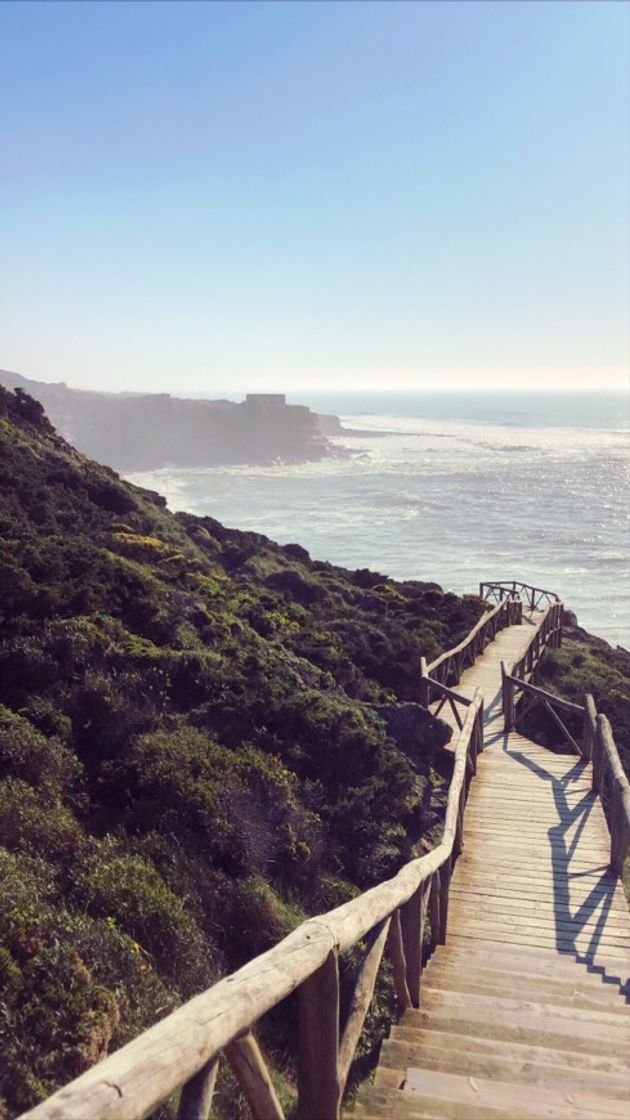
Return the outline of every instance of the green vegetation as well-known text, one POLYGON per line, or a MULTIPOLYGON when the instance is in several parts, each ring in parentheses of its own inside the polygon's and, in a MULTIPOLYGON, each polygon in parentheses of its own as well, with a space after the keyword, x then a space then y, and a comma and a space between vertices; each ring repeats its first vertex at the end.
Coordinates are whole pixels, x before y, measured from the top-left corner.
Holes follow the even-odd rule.
MULTIPOLYGON (((0 955, 0 1054, 0 1117, 16 1115, 193 994, 277 941, 307 915, 333 906, 397 869, 440 822, 448 764, 438 749, 413 763, 389 736, 371 704, 396 699, 417 700, 419 658, 456 643, 480 615, 479 600, 457 598, 428 583, 395 583, 371 571, 351 572, 313 561, 299 545, 281 547, 258 535, 227 530, 212 519, 170 514, 159 496, 123 483, 114 473, 84 459, 56 435, 36 401, 0 390, 0 955)), ((282 1022, 276 1032, 278 1069, 292 1033, 282 1022)), ((226 1115, 235 1115, 234 1095, 223 1086, 218 1094, 226 1115)))
MULTIPOLYGON (((582 706, 586 691, 592 694, 598 711, 606 715, 611 723, 616 744, 626 773, 630 776, 630 653, 620 648, 614 649, 604 641, 575 626, 567 626, 561 649, 546 652, 541 663, 540 686, 582 706)), ((527 731, 550 746, 559 743, 560 732, 556 725, 540 706, 535 706, 527 719, 527 731)), ((575 736, 581 736, 582 730, 580 718, 566 717, 569 728, 575 736)))

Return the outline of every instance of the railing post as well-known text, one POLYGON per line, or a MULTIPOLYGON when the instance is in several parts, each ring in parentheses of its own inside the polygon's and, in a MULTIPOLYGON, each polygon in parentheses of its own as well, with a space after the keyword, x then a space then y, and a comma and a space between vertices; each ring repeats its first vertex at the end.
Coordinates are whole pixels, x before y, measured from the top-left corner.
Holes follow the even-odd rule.
POLYGON ((400 1017, 412 1004, 407 982, 407 968, 402 935, 400 911, 398 908, 393 914, 388 937, 388 948, 393 970, 394 985, 396 991, 398 1012, 400 1017))
MULTIPOLYGON (((621 790, 616 785, 615 806, 613 821, 613 829, 611 829, 611 868, 618 876, 622 875, 630 844, 630 825, 626 808, 621 790)), ((627 796, 626 802, 630 800, 627 796)))
POLYGON ((348 1011, 346 1022, 339 1046, 338 1065, 338 1076, 340 1100, 343 1095, 356 1049, 372 999, 379 969, 391 922, 391 916, 378 923, 366 938, 367 951, 360 968, 348 1011))
POLYGON ((402 937, 407 970, 407 985, 413 1007, 417 1009, 420 1005, 421 972, 422 968, 423 916, 423 897, 425 884, 421 883, 410 898, 400 909, 402 937))
POLYGON ((504 731, 509 732, 513 729, 514 723, 514 686, 507 669, 505 662, 501 661, 502 689, 502 707, 504 718, 504 731))
POLYGON ((258 1045, 251 1031, 248 1031, 236 1038, 224 1049, 235 1077, 246 1098, 254 1120, 284 1120, 284 1113, 258 1045))
POLYGON ((214 1057, 208 1062, 191 1078, 184 1085, 182 1089, 177 1114, 177 1120, 209 1120, 213 1096, 219 1065, 219 1057, 214 1057))
POLYGON ((602 741, 602 727, 601 722, 603 717, 599 714, 596 718, 596 726, 593 747, 593 764, 592 787, 599 797, 602 798, 603 789, 606 766, 606 756, 602 741))
POLYGON ((453 858, 456 859, 460 854, 463 848, 464 842, 464 817, 466 784, 466 775, 460 792, 458 804, 457 820, 453 846, 453 858))
POLYGON ((446 941, 448 918, 448 911, 449 895, 451 872, 451 857, 449 857, 439 869, 438 873, 439 877, 439 943, 443 945, 446 941))
POLYGON ((419 698, 419 702, 423 707, 428 709, 430 702, 430 677, 428 671, 426 658, 423 655, 420 660, 420 675, 419 698))
POLYGON ((594 736, 596 729, 596 708, 592 694, 586 693, 584 699, 583 735, 582 744, 582 751, 584 759, 588 762, 593 760, 594 736))
POLYGON ((429 922, 431 934, 431 953, 435 950, 436 946, 440 943, 440 888, 439 869, 432 874, 428 884, 429 893, 428 910, 429 922))
POLYGON ((324 964, 302 984, 299 991, 300 1019, 298 1057, 298 1105, 297 1114, 300 1120, 339 1120, 340 1090, 337 1067, 339 1046, 339 982, 337 954, 332 949, 324 964))
POLYGON ((606 716, 599 714, 596 719, 598 751, 601 757, 601 762, 598 768, 598 792, 603 802, 602 793, 606 775, 610 771, 611 783, 611 793, 607 804, 603 804, 607 819, 611 838, 610 857, 610 867, 618 874, 622 873, 630 839, 630 789, 615 744, 611 726, 606 716))

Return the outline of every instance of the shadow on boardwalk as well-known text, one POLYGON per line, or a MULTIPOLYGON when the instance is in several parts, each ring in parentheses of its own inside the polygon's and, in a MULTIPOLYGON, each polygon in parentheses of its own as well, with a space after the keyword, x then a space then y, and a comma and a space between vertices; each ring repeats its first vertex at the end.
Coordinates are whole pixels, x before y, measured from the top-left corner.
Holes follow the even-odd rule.
MULTIPOLYGON (((576 803, 570 804, 567 794, 574 783, 588 776, 587 766, 577 758, 574 764, 561 778, 550 772, 510 743, 508 735, 502 731, 486 738, 485 749, 492 745, 518 764, 526 768, 542 781, 549 783, 558 816, 558 823, 548 830, 550 856, 551 854, 557 952, 572 956, 591 973, 600 976, 604 983, 618 988, 626 1003, 630 1003, 630 981, 591 959, 600 951, 600 944, 612 906, 618 879, 606 863, 581 870, 570 870, 571 861, 577 851, 580 840, 591 814, 598 804, 596 795, 591 789, 576 803), (570 887, 572 881, 581 878, 598 876, 587 896, 574 912, 571 908, 570 887), (587 949, 579 950, 575 941, 596 915, 587 949)), ((566 755, 551 754, 553 758, 572 758, 566 755)), ((500 695, 492 700, 492 705, 500 704, 500 695)))

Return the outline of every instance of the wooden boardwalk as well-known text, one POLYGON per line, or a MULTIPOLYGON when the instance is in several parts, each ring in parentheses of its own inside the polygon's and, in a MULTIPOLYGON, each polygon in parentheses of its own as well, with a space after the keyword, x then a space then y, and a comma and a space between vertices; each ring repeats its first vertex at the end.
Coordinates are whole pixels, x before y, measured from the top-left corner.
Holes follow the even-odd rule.
MULTIPOLYGON (((553 753, 515 732, 504 734, 501 707, 501 663, 519 659, 540 616, 535 615, 500 632, 462 677, 456 691, 471 699, 477 687, 484 693, 484 749, 469 793, 464 824, 464 847, 451 878, 447 941, 436 950, 422 976, 420 1009, 408 1009, 383 1046, 374 1084, 359 1091, 354 1116, 415 1120, 424 1117, 530 1120, 536 1117, 627 1117, 630 1113, 630 1016, 628 1012, 630 957, 630 917, 619 878, 609 869, 610 837, 600 801, 592 791, 591 766, 575 755, 553 753)), ((440 714, 454 724, 448 705, 440 714)))

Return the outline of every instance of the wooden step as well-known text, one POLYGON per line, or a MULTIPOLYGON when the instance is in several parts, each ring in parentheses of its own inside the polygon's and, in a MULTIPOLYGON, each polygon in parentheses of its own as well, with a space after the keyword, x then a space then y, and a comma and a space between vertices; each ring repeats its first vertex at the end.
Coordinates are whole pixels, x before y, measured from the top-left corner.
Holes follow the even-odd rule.
POLYGON ((478 1003, 471 1002, 458 1005, 449 1004, 425 1010, 412 1009, 405 1012, 400 1024, 407 1026, 445 1031, 461 1035, 475 1035, 481 1038, 488 1038, 570 1050, 583 1053, 608 1054, 612 1047, 615 1052, 624 1045, 627 1032, 607 1024, 597 1024, 596 1034, 592 1022, 548 1014, 543 1015, 521 1009, 505 1010, 495 1009, 489 1019, 487 1006, 481 1008, 478 1003))
MULTIPOLYGON (((627 1102, 614 1100, 585 1090, 570 1092, 529 1085, 524 1089, 522 1084, 467 1077, 463 1075, 410 1068, 407 1073, 405 1090, 397 1096, 403 1099, 396 1103, 394 1117, 408 1115, 404 1108, 412 1108, 420 1100, 429 1105, 436 1100, 448 1101, 457 1105, 502 1109, 510 1120, 523 1116, 523 1109, 526 1108, 527 1120, 534 1120, 539 1117, 560 1117, 564 1120, 600 1120, 616 1118, 627 1120, 627 1102)), ((458 1116, 455 1109, 450 1115, 458 1116)))
POLYGON ((562 1019, 571 1024, 590 1024, 591 1031, 600 1035, 604 1027, 612 1027, 611 1041, 617 1040, 619 1044, 626 1043, 630 1054, 630 1016, 620 1016, 605 1009, 578 1009, 562 1004, 545 1003, 532 993, 529 998, 507 993, 503 995, 473 993, 435 988, 428 982, 422 986, 421 1007, 427 1011, 440 1010, 455 1011, 460 1010, 468 1015, 473 1010, 480 1016, 494 1017, 497 1013, 507 1013, 524 1014, 543 1023, 549 1018, 558 1020, 562 1019))
POLYGON ((451 921, 466 917, 481 918, 495 922, 500 921, 510 924, 516 923, 519 928, 532 926, 579 932, 582 929, 590 929, 600 925, 608 933, 613 931, 627 940, 630 946, 630 925, 625 914, 608 912, 602 913, 597 909, 591 913, 584 911, 582 915, 572 916, 571 910, 565 911, 560 905, 556 906, 552 904, 535 906, 518 903, 504 906, 501 901, 483 904, 475 900, 460 896, 450 899, 449 917, 451 921))
POLYGON ((542 832, 551 828, 558 834, 561 829, 563 835, 575 835, 583 830, 588 837, 608 840, 609 836, 603 811, 596 812, 593 808, 584 811, 562 811, 554 804, 547 804, 537 800, 520 810, 513 805, 504 809, 494 804, 490 813, 488 807, 480 805, 480 798, 471 794, 466 811, 466 821, 470 824, 478 823, 495 830, 517 828, 525 825, 535 831, 542 832))
MULTIPOLYGON (((526 861, 532 856, 534 850, 542 849, 563 858, 571 847, 571 837, 566 832, 554 831, 552 826, 528 829, 527 840, 524 839, 522 829, 516 821, 512 826, 490 828, 482 827, 466 816, 465 821, 465 841, 467 848, 473 843, 481 846, 501 844, 508 847, 511 853, 521 853, 526 861)), ((581 837, 577 848, 583 854, 587 854, 592 858, 597 857, 597 863, 602 854, 602 841, 600 836, 588 835, 581 837)))
POLYGON ((506 844, 473 844, 468 841, 464 827, 464 847, 459 859, 459 868, 473 871, 480 868, 484 873, 502 868, 508 871, 516 869, 527 872, 552 871, 557 878, 560 874, 566 878, 567 874, 588 873, 599 878, 605 870, 604 860, 608 855, 603 852, 598 854, 596 858, 581 853, 579 846, 570 858, 562 856, 555 857, 550 850, 537 846, 533 852, 525 848, 517 851, 506 844))
MULTIPOLYGON (((506 1120, 507 1114, 503 1109, 490 1108, 485 1105, 456 1105, 451 1100, 427 1099, 416 1094, 411 1095, 405 1092, 396 1093, 385 1099, 377 1095, 373 1089, 361 1094, 348 1118, 355 1116, 361 1120, 454 1120, 506 1120)), ((512 1115, 509 1120, 523 1120, 523 1118, 512 1115)))
POLYGON ((513 880, 503 886, 483 878, 462 877, 454 874, 450 889, 450 898, 455 899, 460 896, 473 895, 479 897, 481 905, 486 900, 490 901, 502 900, 506 905, 517 904, 521 901, 546 905, 569 907, 573 913, 587 908, 598 909, 603 908, 624 916, 625 922, 630 922, 627 901, 620 885, 612 888, 605 884, 600 887, 592 886, 584 886, 575 880, 565 884, 563 888, 559 888, 553 881, 523 882, 518 883, 513 880))
POLYGON ((502 882, 507 879, 506 872, 521 879, 537 879, 541 873, 551 876, 565 883, 572 878, 582 877, 589 879, 582 886, 596 887, 609 886, 612 891, 617 885, 607 873, 608 853, 604 852, 595 860, 575 857, 570 860, 554 860, 547 852, 536 856, 521 857, 508 851, 493 852, 491 860, 486 852, 485 845, 474 848, 468 844, 464 833, 464 847, 457 864, 457 868, 459 876, 482 874, 490 880, 499 876, 502 882))
MULTIPOLYGON (((605 1054, 589 1054, 539 1045, 471 1036, 466 1036, 448 1031, 417 1029, 403 1024, 392 1027, 391 1037, 412 1043, 422 1048, 440 1049, 452 1054, 468 1054, 513 1061, 517 1064, 528 1062, 572 1069, 592 1070, 602 1074, 608 1072, 621 1076, 630 1076, 630 1055, 609 1051, 605 1054)), ((389 1088, 399 1088, 401 1083, 391 1080, 387 1082, 389 1088)))
POLYGON ((507 883, 497 875, 483 876, 479 874, 464 876, 457 874, 452 881, 449 898, 454 902, 462 895, 472 895, 480 897, 480 906, 502 898, 507 903, 521 899, 553 906, 573 914, 592 912, 608 912, 609 908, 627 921, 627 904, 621 888, 611 890, 606 887, 588 886, 572 879, 557 879, 551 876, 539 876, 537 880, 511 876, 507 883))
MULTIPOLYGON (((612 897, 606 892, 580 892, 574 891, 570 894, 562 890, 555 891, 552 883, 545 885, 544 879, 539 885, 539 893, 529 889, 525 894, 516 888, 502 893, 497 885, 494 893, 483 894, 480 886, 471 883, 467 885, 459 879, 453 886, 448 897, 451 905, 475 901, 479 909, 534 913, 538 912, 552 914, 560 919, 571 920, 596 918, 603 922, 609 921, 630 932, 630 918, 619 897, 612 897)), ((492 891, 492 885, 488 885, 487 890, 492 891)))
POLYGON ((552 944, 566 940, 572 942, 575 938, 587 935, 597 937, 600 944, 615 943, 630 950, 630 931, 624 926, 611 920, 603 922, 595 915, 584 921, 561 917, 503 912, 499 910, 480 909, 473 904, 460 902, 452 904, 449 913, 450 922, 457 924, 457 928, 462 932, 470 926, 479 929, 485 927, 495 930, 499 929, 522 934, 526 933, 551 939, 552 944))
POLYGON ((628 964, 627 940, 619 941, 612 935, 597 937, 590 931, 574 935, 546 935, 515 930, 508 932, 490 926, 481 922, 460 922, 451 934, 452 940, 480 941, 519 946, 523 949, 555 949, 590 956, 594 954, 616 956, 625 953, 624 963, 628 964))
POLYGON ((379 1061, 383 1067, 390 1067, 394 1071, 416 1067, 428 1070, 457 1073, 468 1076, 487 1078, 491 1080, 517 1082, 571 1092, 576 1087, 628 1102, 630 1095, 630 1070, 622 1072, 598 1071, 592 1068, 571 1067, 563 1063, 537 1062, 526 1059, 519 1061, 512 1056, 503 1058, 495 1053, 479 1054, 468 1049, 468 1039, 458 1048, 451 1050, 419 1043, 412 1038, 413 1031, 405 1034, 400 1027, 394 1036, 383 1043, 379 1061))
POLYGON ((526 783, 515 784, 512 775, 506 775, 504 779, 492 779, 480 772, 477 778, 471 794, 471 805, 483 809, 492 808, 499 804, 509 807, 514 807, 515 811, 524 811, 527 805, 535 804, 553 808, 557 816, 564 818, 580 813, 589 807, 583 803, 591 791, 586 783, 578 788, 574 788, 569 792, 563 792, 560 807, 554 800, 551 790, 540 790, 541 779, 533 778, 526 783))
POLYGON ((447 944, 438 948, 435 957, 441 961, 460 960, 480 963, 486 966, 490 960, 493 968, 512 967, 515 962, 521 967, 528 966, 528 971, 539 969, 541 975, 562 973, 573 975, 576 967, 583 981, 589 976, 612 984, 619 983, 623 986, 628 983, 630 972, 630 962, 626 953, 591 953, 581 957, 573 950, 499 943, 482 937, 472 938, 449 933, 447 944))
POLYGON ((483 922, 458 922, 456 932, 452 934, 453 939, 477 941, 481 940, 504 945, 514 945, 524 949, 556 949, 584 954, 592 954, 595 950, 601 954, 608 953, 614 954, 621 953, 628 948, 627 940, 619 941, 612 934, 597 936, 591 931, 575 934, 558 934, 530 931, 520 931, 515 928, 509 931, 483 922))
POLYGON ((577 1009, 607 1009, 622 1016, 630 1016, 630 1002, 627 994, 612 986, 606 986, 594 978, 589 982, 583 982, 577 967, 575 978, 542 977, 535 974, 495 969, 490 966, 485 968, 463 964, 452 965, 440 964, 437 960, 431 962, 422 977, 422 991, 428 987, 483 994, 504 994, 527 997, 534 993, 546 1002, 561 1004, 577 1009))
MULTIPOLYGON (((363 1120, 454 1120, 506 1120, 505 1110, 488 1107, 484 1104, 476 1105, 472 1104, 458 1105, 452 1101, 433 1097, 428 1099, 415 1093, 411 1094, 404 1091, 383 1094, 374 1088, 362 1089, 352 1111, 347 1117, 359 1117, 363 1120)), ((524 1120, 515 1114, 509 1120, 524 1120)))

